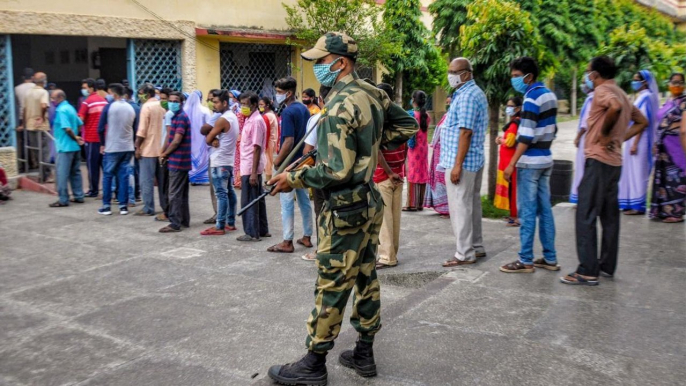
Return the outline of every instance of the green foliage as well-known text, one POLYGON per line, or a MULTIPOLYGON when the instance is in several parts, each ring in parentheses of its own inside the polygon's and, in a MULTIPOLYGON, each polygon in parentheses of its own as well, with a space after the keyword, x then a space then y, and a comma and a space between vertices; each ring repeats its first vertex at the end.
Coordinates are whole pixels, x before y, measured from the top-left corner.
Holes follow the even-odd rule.
POLYGON ((433 31, 435 35, 439 37, 438 44, 453 57, 460 55, 459 48, 460 27, 467 22, 467 6, 473 1, 469 0, 436 0, 427 8, 434 18, 433 27, 433 31))
POLYGON ((467 15, 466 24, 461 27, 460 33, 459 48, 464 56, 469 58, 472 62, 477 83, 484 89, 491 105, 503 103, 510 89, 510 75, 509 64, 516 58, 523 56, 529 56, 540 59, 542 51, 541 40, 528 12, 520 9, 519 5, 511 1, 495 0, 476 0, 467 7, 467 15))
POLYGON ((391 60, 384 64, 389 71, 391 79, 400 71, 403 75, 403 98, 416 89, 421 89, 431 94, 435 88, 441 84, 446 77, 447 69, 446 59, 435 45, 431 33, 421 20, 421 2, 417 0, 386 0, 384 7, 383 19, 387 30, 393 31, 399 35, 402 46, 402 51, 392 55, 391 60))
POLYGON ((388 63, 393 56, 399 54, 402 48, 397 34, 391 30, 387 30, 381 19, 383 8, 376 5, 374 0, 344 0, 334 1, 308 0, 298 0, 295 5, 282 4, 287 13, 286 22, 295 34, 295 40, 290 40, 291 44, 305 48, 312 47, 319 37, 330 31, 343 32, 354 38, 358 44, 359 53, 358 64, 362 66, 373 66, 379 63, 388 63))
POLYGON ((489 199, 489 197, 485 195, 481 196, 482 206, 482 217, 486 218, 497 219, 502 219, 502 218, 510 215, 510 212, 496 207, 495 208, 493 199, 489 199))
POLYGON ((628 91, 634 73, 640 70, 645 69, 652 71, 655 75, 663 89, 665 85, 663 81, 676 69, 683 70, 683 55, 686 51, 686 45, 682 43, 669 43, 665 41, 663 35, 650 35, 646 28, 636 21, 628 26, 621 26, 614 29, 609 35, 609 42, 600 48, 599 53, 612 57, 620 70, 616 80, 621 87, 628 91))

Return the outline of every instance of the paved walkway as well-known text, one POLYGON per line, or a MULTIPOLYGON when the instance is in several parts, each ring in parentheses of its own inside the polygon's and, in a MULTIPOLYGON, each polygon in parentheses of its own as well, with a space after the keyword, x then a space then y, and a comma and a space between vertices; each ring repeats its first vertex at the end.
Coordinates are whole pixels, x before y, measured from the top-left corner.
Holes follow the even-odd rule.
MULTIPOLYGON (((232 236, 205 238, 198 235, 210 213, 208 187, 191 187, 192 228, 174 235, 156 233, 160 225, 145 217, 97 215, 97 201, 61 209, 48 209, 54 197, 15 191, 14 200, 0 209, 0 385, 265 385, 270 383, 265 377, 269 365, 296 360, 304 353, 305 322, 313 303, 314 264, 301 260, 302 246, 292 255, 276 255, 265 252, 281 233, 277 198, 268 199, 273 239, 242 245, 232 236)), ((495 220, 485 220, 484 229, 488 257, 468 269, 443 270, 439 263, 451 256, 454 246, 449 222, 429 212, 403 214, 399 267, 381 272, 383 328, 375 346, 380 376, 366 381, 336 363, 340 350, 352 346, 356 333, 346 324, 329 359, 330 385, 680 385, 686 378, 686 284, 686 226, 655 223, 636 217, 623 219, 620 263, 616 280, 603 280, 597 288, 575 288, 558 284, 559 273, 541 271, 528 275, 499 274, 497 267, 516 258, 518 232, 495 220)), ((572 207, 556 207, 557 247, 564 274, 576 267, 572 207)))

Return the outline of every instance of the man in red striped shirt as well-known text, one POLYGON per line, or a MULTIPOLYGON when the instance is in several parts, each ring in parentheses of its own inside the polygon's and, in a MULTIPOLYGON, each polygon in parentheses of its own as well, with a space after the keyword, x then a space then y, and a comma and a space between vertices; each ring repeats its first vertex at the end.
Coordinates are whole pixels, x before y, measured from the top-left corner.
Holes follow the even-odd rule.
MULTIPOLYGON (((382 195, 385 207, 382 224, 379 236, 379 245, 376 269, 383 269, 397 266, 397 255, 399 247, 400 224, 402 203, 402 195, 405 172, 404 168, 407 152, 406 144, 394 150, 379 150, 378 163, 373 179, 382 195)), ((389 98, 393 99, 393 89, 389 84, 381 83, 377 86, 388 94, 389 98)))
POLYGON ((98 125, 102 111, 108 103, 105 98, 98 95, 95 88, 95 80, 91 78, 83 79, 81 90, 82 94, 85 98, 79 109, 78 115, 84 124, 83 138, 85 142, 85 146, 89 184, 89 191, 84 195, 87 197, 98 197, 100 181, 100 171, 102 164, 102 156, 100 146, 100 141, 98 131, 98 125))

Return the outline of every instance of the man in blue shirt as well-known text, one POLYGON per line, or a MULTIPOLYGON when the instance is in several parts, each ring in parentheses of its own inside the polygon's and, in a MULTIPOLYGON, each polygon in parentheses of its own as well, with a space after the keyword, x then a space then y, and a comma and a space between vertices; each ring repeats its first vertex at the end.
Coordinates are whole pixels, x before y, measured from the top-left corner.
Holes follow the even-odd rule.
POLYGON ((452 102, 441 132, 441 151, 439 164, 450 177, 450 181, 446 181, 450 217, 456 241, 456 251, 453 258, 444 262, 442 267, 452 267, 476 263, 477 258, 487 256, 483 246, 482 227, 482 210, 480 192, 485 159, 484 154, 484 144, 488 122, 488 103, 484 93, 473 80, 473 69, 470 61, 464 58, 456 58, 449 64, 448 79, 450 86, 456 90, 452 97, 452 102))
POLYGON ((507 273, 531 273, 537 267, 553 271, 561 269, 557 263, 555 244, 555 226, 550 198, 550 177, 552 173, 553 165, 551 146, 556 133, 557 98, 542 82, 537 81, 540 70, 534 58, 522 57, 513 61, 511 65, 512 87, 518 92, 524 94, 524 101, 521 113, 521 120, 517 135, 518 145, 509 165, 504 172, 504 179, 509 180, 517 167, 517 185, 518 207, 521 222, 520 233, 521 248, 518 261, 502 266, 500 270, 507 273), (537 216, 540 229, 540 239, 543 249, 543 258, 534 261, 533 248, 537 216))
MULTIPOLYGON (((274 163, 275 167, 280 167, 295 146, 302 140, 306 133, 307 123, 310 117, 310 113, 306 106, 296 100, 297 81, 292 77, 286 77, 275 82, 276 94, 276 100, 278 104, 287 106, 281 111, 281 127, 280 150, 274 163)), ((308 189, 296 189, 287 193, 280 193, 283 234, 283 241, 269 248, 267 251, 281 253, 290 253, 294 252, 293 240, 294 236, 294 202, 296 197, 303 219, 304 236, 296 242, 310 249, 313 245, 310 238, 313 232, 312 210, 308 189)), ((302 155, 302 147, 293 158, 294 161, 302 155)))
POLYGON ((79 118, 76 111, 66 100, 66 95, 61 89, 55 89, 51 95, 51 103, 57 106, 55 112, 53 127, 57 157, 56 163, 57 185, 59 196, 59 200, 49 205, 51 207, 65 207, 69 205, 69 201, 68 182, 71 186, 73 198, 70 202, 79 203, 84 203, 84 196, 80 166, 81 161, 80 157, 81 147, 85 141, 78 135, 83 122, 79 118))

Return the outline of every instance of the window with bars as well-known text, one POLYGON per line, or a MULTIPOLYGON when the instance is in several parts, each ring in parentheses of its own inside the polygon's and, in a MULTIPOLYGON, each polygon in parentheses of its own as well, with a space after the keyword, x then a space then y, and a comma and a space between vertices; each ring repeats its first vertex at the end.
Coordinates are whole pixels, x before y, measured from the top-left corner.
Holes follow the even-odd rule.
POLYGON ((356 71, 359 77, 363 79, 369 79, 375 82, 376 84, 376 82, 374 78, 374 72, 372 67, 365 67, 361 66, 356 68, 356 71))
POLYGON ((132 44, 134 71, 134 81, 135 87, 139 87, 145 83, 151 83, 156 86, 167 87, 177 90, 182 90, 182 74, 181 41, 161 40, 133 39, 132 44))
POLYGON ((224 89, 244 91, 254 91, 259 95, 274 98, 275 91, 273 83, 280 78, 291 75, 291 60, 292 50, 290 46, 282 45, 256 44, 228 43, 220 43, 220 50, 221 87, 224 89))
POLYGON ((12 65, 11 48, 9 35, 0 35, 0 85, 3 89, 0 92, 0 147, 11 146, 15 145, 13 135, 15 127, 14 95, 12 73, 12 65))

